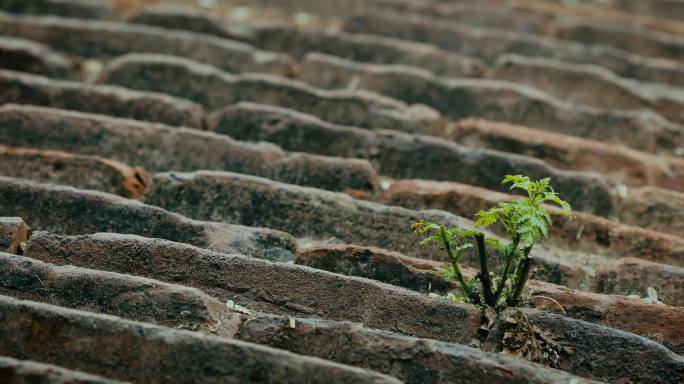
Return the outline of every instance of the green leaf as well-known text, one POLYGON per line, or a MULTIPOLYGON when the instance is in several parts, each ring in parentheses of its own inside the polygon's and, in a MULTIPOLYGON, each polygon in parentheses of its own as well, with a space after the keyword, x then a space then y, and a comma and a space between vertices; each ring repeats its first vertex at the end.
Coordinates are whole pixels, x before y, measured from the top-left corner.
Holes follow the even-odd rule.
POLYGON ((520 175, 506 175, 503 180, 501 184, 507 184, 511 183, 512 184, 511 189, 516 188, 521 188, 526 189, 526 186, 530 184, 530 180, 528 177, 520 175))
POLYGON ((435 223, 430 223, 423 219, 411 225, 411 228, 415 233, 420 234, 424 234, 428 233, 432 231, 437 231, 440 229, 440 225, 434 224, 435 223))
POLYGON ((487 237, 486 239, 485 237, 485 243, 488 248, 497 250, 505 248, 504 247, 504 246, 498 239, 492 238, 487 237))
POLYGON ((450 280, 454 279, 456 275, 454 270, 452 266, 447 266, 449 267, 445 267, 439 271, 440 275, 445 278, 445 279, 450 280))
POLYGON ((490 226, 494 224, 498 221, 498 216, 501 212, 501 208, 493 208, 487 211, 481 210, 476 214, 477 218, 475 225, 477 227, 486 227, 490 226))
POLYGON ((456 253, 460 255, 459 256, 465 252, 467 250, 474 247, 475 246, 471 243, 464 243, 459 245, 458 245, 452 250, 456 253))
POLYGON ((543 202, 551 202, 557 204, 562 210, 561 215, 568 216, 572 215, 572 210, 569 203, 563 200, 552 190, 551 192, 545 192, 543 202))
POLYGON ((468 237, 474 236, 478 232, 470 230, 465 230, 461 228, 455 227, 450 229, 446 231, 448 239, 456 241, 461 240, 468 237))
POLYGON ((535 230, 541 233, 544 237, 548 237, 548 229, 546 220, 542 217, 538 216, 534 216, 530 217, 530 223, 533 227, 532 226, 532 230, 535 230))
POLYGON ((434 241, 440 241, 440 240, 439 236, 435 235, 434 236, 430 236, 423 239, 420 243, 422 245, 424 245, 434 241))

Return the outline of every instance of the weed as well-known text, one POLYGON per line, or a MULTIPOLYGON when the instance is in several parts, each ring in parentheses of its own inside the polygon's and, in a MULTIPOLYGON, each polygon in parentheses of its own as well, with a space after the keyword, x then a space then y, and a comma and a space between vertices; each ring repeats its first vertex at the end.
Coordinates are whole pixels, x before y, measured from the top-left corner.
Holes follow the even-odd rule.
POLYGON ((495 225, 502 225, 511 241, 506 245, 496 239, 486 237, 483 232, 458 228, 450 228, 422 220, 411 226, 416 233, 428 236, 422 240, 422 244, 438 242, 446 253, 452 265, 445 272, 445 276, 455 278, 465 296, 453 300, 488 306, 498 310, 518 304, 523 290, 528 280, 534 259, 530 254, 533 247, 541 238, 548 236, 548 228, 553 223, 551 214, 571 216, 571 207, 555 193, 548 178, 532 182, 528 177, 519 175, 506 175, 501 184, 510 184, 511 189, 519 188, 527 192, 527 197, 500 204, 496 207, 478 212, 475 227, 480 228, 495 225), (480 269, 475 277, 465 280, 460 267, 460 259, 468 250, 476 247, 480 269), (495 278, 489 267, 490 251, 494 251, 505 259, 504 264, 499 276, 495 278), (552 213, 544 207, 549 203, 557 205, 562 209, 552 213))

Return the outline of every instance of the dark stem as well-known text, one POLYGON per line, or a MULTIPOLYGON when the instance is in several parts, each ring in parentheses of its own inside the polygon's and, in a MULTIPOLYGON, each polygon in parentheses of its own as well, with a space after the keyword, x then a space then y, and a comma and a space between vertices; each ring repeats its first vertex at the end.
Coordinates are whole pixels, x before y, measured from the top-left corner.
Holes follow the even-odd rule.
POLYGON ((520 236, 518 234, 514 239, 506 255, 506 262, 504 268, 502 272, 501 279, 498 284, 495 294, 495 301, 497 301, 503 292, 503 290, 506 286, 506 282, 510 273, 511 266, 514 259, 517 251, 517 247, 520 240, 520 236))
POLYGON ((495 294, 496 301, 501 295, 506 284, 506 281, 510 272, 510 268, 514 257, 515 251, 513 248, 512 250, 508 251, 506 255, 506 262, 503 269, 501 278, 498 284, 497 283, 497 288, 495 294))
POLYGON ((461 286, 466 294, 469 300, 472 300, 472 291, 470 286, 466 282, 461 272, 458 258, 454 255, 451 246, 447 237, 446 232, 443 227, 440 227, 439 234, 444 246, 448 256, 451 261, 452 265, 458 281, 461 286))
POLYGON ((532 247, 532 246, 526 248, 524 256, 517 269, 516 276, 515 288, 513 294, 508 301, 509 306, 513 306, 517 305, 520 299, 523 290, 529 278, 531 268, 534 258, 529 257, 532 247))
POLYGON ((479 277, 482 284, 484 300, 486 304, 493 308, 496 304, 496 300, 492 288, 492 282, 489 273, 485 244, 485 237, 483 233, 478 233, 474 235, 478 249, 480 268, 480 272, 479 277))

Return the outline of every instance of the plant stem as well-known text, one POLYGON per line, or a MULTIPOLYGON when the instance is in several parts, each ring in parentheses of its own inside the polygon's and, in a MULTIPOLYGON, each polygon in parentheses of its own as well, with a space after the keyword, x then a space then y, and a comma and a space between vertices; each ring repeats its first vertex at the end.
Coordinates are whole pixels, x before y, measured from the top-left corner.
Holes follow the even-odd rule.
POLYGON ((448 238, 447 237, 444 227, 440 227, 439 231, 439 235, 442 241, 448 256, 451 261, 452 265, 458 281, 461 286, 466 294, 469 300, 472 300, 472 291, 471 287, 467 284, 462 274, 459 263, 459 259, 454 255, 448 238))
POLYGON ((501 279, 500 279, 495 292, 495 299, 498 300, 502 293, 509 275, 510 269, 515 252, 515 250, 510 250, 506 256, 506 262, 503 269, 501 279))
POLYGON ((507 280, 510 273, 510 268, 517 251, 517 247, 520 240, 520 236, 516 235, 513 239, 513 241, 510 246, 510 248, 507 252, 506 257, 506 262, 503 270, 502 275, 497 287, 495 294, 495 301, 497 301, 503 292, 507 280))
POLYGON ((480 267, 480 272, 479 277, 482 284, 483 292, 485 303, 491 307, 494 307, 496 304, 496 300, 493 293, 492 288, 492 284, 491 279, 489 274, 486 251, 485 244, 485 238, 483 233, 478 233, 474 235, 477 244, 479 257, 480 267))
POLYGON ((523 258, 516 269, 516 276, 515 288, 512 296, 509 298, 508 303, 511 307, 517 304, 521 296, 523 290, 529 278, 531 268, 534 258, 529 257, 532 247, 532 246, 525 249, 524 257, 523 258))

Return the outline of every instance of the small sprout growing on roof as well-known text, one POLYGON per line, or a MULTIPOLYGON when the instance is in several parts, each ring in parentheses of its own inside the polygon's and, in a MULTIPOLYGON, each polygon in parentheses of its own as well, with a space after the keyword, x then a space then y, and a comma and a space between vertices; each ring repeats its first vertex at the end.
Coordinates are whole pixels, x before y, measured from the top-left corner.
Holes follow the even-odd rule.
POLYGON ((552 215, 570 216, 572 212, 569 204, 558 196, 550 185, 550 179, 546 178, 536 181, 520 175, 507 175, 502 183, 511 185, 511 189, 521 189, 527 192, 527 197, 503 203, 490 209, 477 212, 476 228, 502 225, 511 241, 505 245, 497 239, 486 237, 483 232, 458 228, 450 228, 422 220, 412 225, 414 232, 426 236, 421 243, 437 242, 446 253, 452 266, 446 270, 446 276, 455 278, 464 293, 467 302, 499 309, 518 304, 524 287, 528 280, 533 262, 530 254, 533 247, 541 238, 548 236, 549 227, 553 224, 552 215), (465 280, 460 267, 460 259, 470 248, 477 248, 480 271, 473 279, 465 280), (498 277, 494 278, 489 269, 489 251, 493 250, 505 259, 503 267, 498 277), (545 208, 544 204, 553 204, 558 206, 561 210, 552 212, 545 208))

